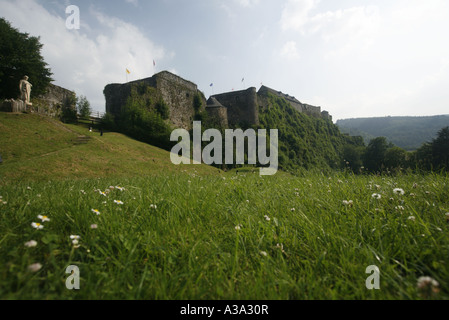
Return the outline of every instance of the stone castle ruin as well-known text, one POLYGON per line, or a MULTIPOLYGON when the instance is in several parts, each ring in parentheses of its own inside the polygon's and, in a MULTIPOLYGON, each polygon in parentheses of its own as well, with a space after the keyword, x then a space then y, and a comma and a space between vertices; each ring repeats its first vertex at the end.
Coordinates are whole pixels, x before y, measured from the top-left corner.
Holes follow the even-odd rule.
POLYGON ((254 87, 243 90, 213 95, 206 101, 203 93, 199 91, 197 85, 167 71, 156 73, 153 77, 122 84, 110 84, 105 87, 104 92, 106 103, 106 112, 112 114, 116 117, 120 117, 122 108, 131 96, 133 88, 138 91, 143 99, 149 99, 148 94, 162 98, 169 108, 169 120, 176 128, 191 129, 196 111, 194 107, 194 96, 199 95, 210 119, 216 124, 223 127, 243 127, 259 124, 259 108, 269 108, 268 93, 285 99, 295 110, 313 117, 333 120, 327 111, 321 111, 321 107, 317 107, 301 103, 296 98, 262 85, 258 92, 254 87))

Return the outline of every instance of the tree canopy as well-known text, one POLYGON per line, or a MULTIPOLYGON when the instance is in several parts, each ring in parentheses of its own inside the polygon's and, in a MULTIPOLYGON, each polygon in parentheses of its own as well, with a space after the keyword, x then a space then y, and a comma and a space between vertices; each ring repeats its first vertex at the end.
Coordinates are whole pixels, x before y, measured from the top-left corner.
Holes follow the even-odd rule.
POLYGON ((42 45, 39 37, 33 37, 26 33, 22 33, 12 27, 10 23, 3 18, 0 18, 0 98, 12 98, 16 99, 20 96, 19 87, 19 82, 26 74, 33 86, 32 91, 32 96, 36 96, 44 93, 49 83, 53 80, 51 71, 41 54, 42 45))

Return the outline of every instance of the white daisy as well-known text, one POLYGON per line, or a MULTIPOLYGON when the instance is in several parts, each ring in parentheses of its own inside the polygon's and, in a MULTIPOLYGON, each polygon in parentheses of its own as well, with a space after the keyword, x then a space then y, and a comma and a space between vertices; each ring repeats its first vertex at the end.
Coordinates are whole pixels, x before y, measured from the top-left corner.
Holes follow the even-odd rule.
POLYGON ((393 191, 394 193, 400 195, 404 195, 405 193, 405 191, 403 189, 399 188, 395 188, 393 191))
POLYGON ((43 266, 39 263, 35 263, 33 264, 29 266, 28 265, 28 270, 34 273, 39 271, 42 267, 43 266))
POLYGON ((33 228, 40 230, 44 228, 44 226, 40 223, 36 223, 34 222, 31 224, 33 228))
POLYGON ((38 215, 37 218, 41 220, 43 222, 48 222, 51 220, 47 217, 49 216, 38 215))
POLYGON ((32 247, 36 247, 38 243, 34 240, 32 240, 27 242, 26 241, 25 246, 30 248, 32 247))

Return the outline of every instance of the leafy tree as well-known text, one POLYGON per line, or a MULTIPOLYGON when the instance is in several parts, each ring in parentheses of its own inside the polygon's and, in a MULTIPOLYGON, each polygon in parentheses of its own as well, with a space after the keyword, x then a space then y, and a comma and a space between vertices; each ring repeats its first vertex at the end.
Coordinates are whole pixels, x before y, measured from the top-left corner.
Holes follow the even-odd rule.
POLYGON ((51 76, 52 74, 41 54, 42 45, 39 37, 32 37, 26 33, 22 33, 12 27, 10 23, 3 18, 0 18, 0 98, 12 98, 16 99, 20 96, 19 85, 20 80, 27 74, 33 86, 32 96, 37 96, 44 93, 49 83, 52 81, 51 76))
POLYGON ((343 156, 345 164, 345 166, 352 170, 352 172, 356 173, 360 172, 360 170, 363 164, 362 160, 363 150, 364 148, 359 146, 349 145, 349 144, 344 146, 343 151, 343 156))
POLYGON ((92 113, 92 109, 90 104, 86 97, 82 95, 81 95, 77 102, 77 110, 81 118, 89 118, 91 113, 92 113))
POLYGON ((156 103, 155 108, 156 110, 164 120, 165 120, 169 119, 170 113, 168 105, 167 105, 163 99, 161 99, 156 103))
POLYGON ((439 131, 437 138, 433 140, 432 144, 432 155, 434 168, 439 169, 443 169, 448 170, 449 166, 449 127, 446 127, 439 131))
POLYGON ((396 146, 395 147, 389 148, 385 153, 384 163, 385 167, 391 170, 397 169, 400 168, 404 168, 406 164, 406 156, 407 154, 405 150, 396 146))
POLYGON ((76 107, 78 99, 75 95, 70 95, 65 98, 63 102, 62 109, 61 120, 64 122, 68 123, 72 123, 77 121, 77 111, 76 107))
POLYGON ((364 164, 367 169, 372 172, 377 172, 381 171, 384 167, 384 162, 386 153, 389 147, 386 137, 378 137, 371 140, 369 144, 366 149, 364 157, 364 164))
POLYGON ((424 143, 414 154, 415 166, 420 169, 425 170, 431 170, 432 168, 432 163, 433 159, 432 152, 432 144, 428 143, 424 143))

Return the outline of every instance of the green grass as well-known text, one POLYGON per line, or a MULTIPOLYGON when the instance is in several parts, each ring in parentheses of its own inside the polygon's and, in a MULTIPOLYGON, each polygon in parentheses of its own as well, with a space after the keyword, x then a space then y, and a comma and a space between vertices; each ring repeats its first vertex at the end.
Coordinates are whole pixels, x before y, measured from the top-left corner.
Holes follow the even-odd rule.
POLYGON ((3 159, 3 163, 0 167, 0 184, 9 183, 25 180, 43 181, 69 179, 69 180, 90 178, 92 179, 108 177, 126 177, 158 175, 162 172, 169 173, 188 171, 204 174, 219 174, 220 170, 204 165, 194 167, 190 166, 179 167, 172 164, 167 151, 136 141, 116 132, 107 132, 101 137, 98 131, 89 132, 87 125, 67 125, 53 119, 31 114, 9 114, 0 112, 0 153, 3 159), (74 144, 79 136, 87 136, 91 138, 87 144, 78 145, 74 144))
POLYGON ((440 283, 440 292, 432 298, 445 299, 449 298, 448 283, 449 231, 445 213, 449 211, 448 178, 439 176, 407 176, 392 178, 312 175, 304 178, 286 177, 260 177, 256 175, 231 175, 220 177, 182 174, 145 178, 52 182, 18 183, 0 189, 5 204, 1 206, 0 298, 8 299, 420 299, 416 280, 421 276, 431 276, 440 283), (78 265, 81 273, 81 291, 70 291, 65 288, 65 269, 70 265, 78 265), (366 268, 373 264, 380 268, 380 290, 366 290, 366 268), (43 230, 35 230, 30 223, 38 221, 37 214, 50 216, 51 221, 45 222, 43 230), (114 189, 106 197, 97 192, 119 184, 127 190, 121 191, 114 189), (80 248, 74 249, 69 235, 81 235, 80 248), (39 262, 44 267, 36 273, 27 271, 27 266, 39 262), (36 248, 26 248, 24 243, 31 240, 39 242, 36 248), (395 187, 402 187, 406 193, 402 196, 392 193, 395 187), (370 196, 375 192, 383 195, 379 201, 370 196), (353 200, 353 207, 344 205, 342 200, 353 200), (102 214, 97 216, 90 209, 98 209, 102 214), (91 224, 97 224, 99 229, 90 229, 91 224), (123 201, 123 205, 115 204, 114 200, 123 201), (416 220, 408 220, 411 214, 416 220))
MULTIPOLYGON (((201 166, 174 167, 167 164, 167 153, 116 134, 107 133, 102 143, 94 138, 86 145, 66 148, 51 157, 52 161, 63 163, 62 155, 76 151, 88 159, 99 159, 102 152, 115 155, 123 162, 116 171, 97 175, 83 170, 90 162, 73 165, 80 171, 78 176, 65 167, 61 169, 54 165, 44 169, 44 161, 34 167, 45 173, 30 170, 26 181, 13 172, 27 159, 0 166, 2 177, 8 176, 0 184, 0 299, 124 299, 185 300, 350 299, 449 299, 449 226, 446 215, 449 211, 449 177, 440 175, 402 175, 394 177, 358 176, 335 172, 328 175, 310 171, 296 177, 281 172, 274 177, 260 177, 257 172, 245 171, 222 173, 215 169, 201 166), (68 275, 65 271, 70 264, 80 267, 81 290, 68 290, 65 285, 68 275), (438 294, 426 295, 416 287, 420 276, 430 276, 439 282, 438 294), (370 274, 365 273, 367 266, 376 265, 380 270, 380 290, 367 290, 365 283, 370 274), (126 168, 131 164, 149 161, 147 157, 159 158, 141 175, 136 168, 126 168), (38 214, 50 217, 42 230, 35 230, 30 224, 39 221, 38 214), (79 248, 74 248, 70 235, 80 235, 79 248), (43 268, 36 272, 29 271, 28 266, 39 262, 43 268), (38 246, 30 248, 24 244, 34 239, 38 246), (111 185, 124 187, 124 191, 114 188, 102 195, 111 185), (400 196, 392 191, 401 187, 406 194, 400 196), (381 199, 373 199, 373 193, 381 194, 381 199), (352 201, 352 205, 344 205, 343 200, 352 201), (100 215, 93 214, 92 209, 100 210, 100 215)), ((86 131, 84 127, 68 126, 73 131, 86 131)))

